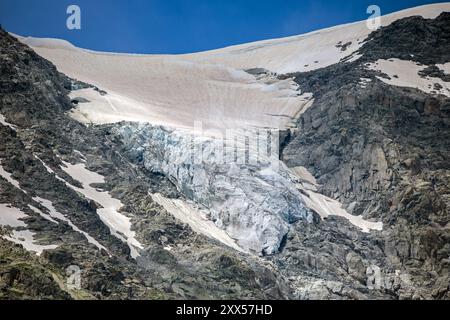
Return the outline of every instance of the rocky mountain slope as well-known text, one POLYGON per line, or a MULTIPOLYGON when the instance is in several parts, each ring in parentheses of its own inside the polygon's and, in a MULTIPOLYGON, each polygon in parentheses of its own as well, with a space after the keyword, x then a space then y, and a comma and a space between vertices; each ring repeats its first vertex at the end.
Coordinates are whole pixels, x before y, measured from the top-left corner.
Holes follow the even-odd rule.
POLYGON ((0 200, 2 221, 1 298, 111 298, 115 299, 194 298, 234 298, 238 297, 259 298, 281 298, 287 295, 279 290, 278 276, 267 262, 247 258, 217 242, 198 234, 169 214, 150 197, 149 190, 171 197, 181 197, 179 193, 166 178, 151 173, 131 162, 121 152, 124 146, 111 135, 111 126, 86 127, 65 114, 72 106, 68 91, 79 85, 58 72, 55 67, 5 32, 1 30, 1 113, 4 118, 1 127, 1 164, 2 170, 0 200), (131 258, 131 249, 123 235, 115 233, 99 216, 100 204, 80 192, 89 188, 81 180, 94 171, 104 177, 104 182, 96 184, 94 190, 112 195, 124 204, 117 214, 131 221, 136 238, 141 248, 139 257, 131 258), (76 264, 82 271, 82 289, 72 290, 66 286, 66 267, 76 264), (70 163, 83 165, 76 180, 65 171, 72 167, 70 163), (22 229, 32 233, 32 237, 24 239, 19 233, 22 229), (16 217, 9 213, 13 208, 22 214, 16 217), (22 223, 19 227, 10 222, 14 218, 22 223), (57 246, 51 250, 33 246, 57 246), (42 286, 50 289, 41 291, 42 286))
MULTIPOLYGON (((450 265, 450 69, 450 5, 444 4, 421 7, 386 17, 380 30, 370 32, 360 23, 290 39, 266 42, 197 55, 166 57, 134 57, 87 52, 60 41, 18 38, 0 29, 0 299, 243 299, 247 298, 292 299, 449 299, 450 265), (193 116, 209 128, 241 130, 248 126, 280 133, 280 140, 271 140, 272 148, 280 148, 276 159, 264 157, 258 147, 259 161, 253 163, 233 157, 217 163, 220 140, 210 134, 193 134, 182 112, 199 107, 201 111, 193 116), (323 39, 318 47, 331 47, 327 56, 316 63, 296 49, 295 43, 323 39), (124 63, 118 76, 140 79, 132 70, 142 65, 154 72, 134 87, 127 81, 108 81, 120 61, 124 63), (67 267, 76 265, 81 271, 81 288, 67 286, 67 267), (180 114, 160 111, 158 105, 179 109, 180 114), (238 113, 240 105, 249 105, 248 112, 238 113)), ((236 141, 238 151, 249 143, 236 141)))

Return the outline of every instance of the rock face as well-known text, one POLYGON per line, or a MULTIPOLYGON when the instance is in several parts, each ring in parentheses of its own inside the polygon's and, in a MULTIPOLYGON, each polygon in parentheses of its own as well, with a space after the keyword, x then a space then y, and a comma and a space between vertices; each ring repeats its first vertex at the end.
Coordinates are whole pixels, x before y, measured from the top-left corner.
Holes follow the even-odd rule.
MULTIPOLYGON (((0 299, 181 299, 450 299, 450 159, 450 98, 432 88, 423 90, 386 84, 387 75, 368 67, 381 59, 411 60, 424 65, 420 77, 448 82, 448 74, 441 67, 450 61, 450 14, 443 14, 434 20, 413 17, 400 20, 371 34, 361 47, 359 59, 345 59, 339 63, 310 72, 278 75, 279 79, 294 78, 302 92, 313 92, 314 102, 299 117, 293 130, 282 133, 281 162, 263 158, 256 164, 234 161, 218 162, 218 144, 210 139, 199 139, 171 129, 129 123, 95 126, 83 125, 66 115, 74 106, 68 93, 91 86, 59 74, 55 67, 0 29, 0 202, 1 206, 0 247, 0 299), (130 255, 130 248, 105 225, 99 216, 100 204, 80 192, 84 183, 67 174, 67 164, 81 165, 92 174, 104 176, 104 182, 91 185, 88 190, 107 193, 124 204, 119 212, 129 219, 141 247, 135 260, 130 255), (194 202, 200 209, 208 208, 209 218, 246 248, 264 256, 237 251, 212 238, 196 233, 155 202, 151 194, 161 194, 167 199, 194 202), (349 213, 383 223, 383 229, 364 232, 344 218, 331 215, 323 220, 305 206, 302 185, 343 203, 349 213), (33 232, 32 244, 48 247, 40 256, 9 240, 19 231, 33 232), (67 287, 67 268, 74 265, 83 270, 80 288, 67 287), (20 214, 14 225, 6 225, 12 208, 20 214), (298 180, 291 174, 299 168, 304 177, 298 180), (305 168, 315 177, 307 176, 305 168)), ((247 72, 257 75, 269 72, 262 67, 247 72)), ((344 53, 350 44, 337 43, 344 53)), ((106 93, 97 87, 98 95, 106 93)))
MULTIPOLYGON (((409 279, 393 289, 400 297, 419 298, 448 298, 449 269, 448 263, 449 249, 448 245, 450 213, 449 188, 450 115, 445 107, 449 104, 449 97, 415 89, 391 86, 380 81, 384 76, 366 69, 364 65, 383 59, 405 59, 425 64, 427 72, 421 76, 432 76, 437 64, 442 64, 450 61, 449 50, 450 14, 444 13, 433 21, 417 17, 403 19, 372 34, 360 50, 361 58, 355 62, 340 64, 305 74, 298 74, 296 80, 303 89, 312 90, 316 99, 313 105, 299 120, 298 128, 283 152, 283 158, 289 166, 305 166, 317 179, 323 193, 341 201, 352 213, 383 220, 385 228, 379 238, 384 244, 382 248, 386 261, 380 272, 389 274, 390 268, 403 273, 402 279, 409 279), (434 245, 429 244, 430 238, 435 239, 434 245), (445 289, 441 286, 442 281, 446 282, 445 289), (367 79, 363 84, 359 79, 367 79)), ((347 256, 348 271, 357 278, 361 278, 360 261, 352 254, 347 256)), ((433 76, 448 81, 442 70, 433 76)))

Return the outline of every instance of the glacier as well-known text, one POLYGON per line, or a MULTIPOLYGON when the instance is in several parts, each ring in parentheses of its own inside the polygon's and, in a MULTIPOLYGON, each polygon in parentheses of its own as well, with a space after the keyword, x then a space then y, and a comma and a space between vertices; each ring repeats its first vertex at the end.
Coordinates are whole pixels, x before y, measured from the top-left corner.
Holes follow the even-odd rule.
MULTIPOLYGON (((163 174, 168 177, 187 198, 202 208, 208 209, 212 221, 238 243, 243 249, 266 255, 277 253, 283 240, 289 229, 289 225, 301 219, 312 222, 315 214, 306 207, 300 192, 293 181, 292 172, 277 158, 268 157, 263 151, 258 153, 259 161, 248 161, 234 157, 234 146, 225 147, 225 152, 220 151, 225 140, 195 136, 179 130, 143 124, 122 124, 116 128, 116 133, 121 136, 129 154, 134 158, 142 158, 144 166, 151 172, 163 174)), ((255 153, 255 149, 249 149, 249 153, 255 153)), ((237 148, 244 148, 244 146, 237 144, 237 148)))

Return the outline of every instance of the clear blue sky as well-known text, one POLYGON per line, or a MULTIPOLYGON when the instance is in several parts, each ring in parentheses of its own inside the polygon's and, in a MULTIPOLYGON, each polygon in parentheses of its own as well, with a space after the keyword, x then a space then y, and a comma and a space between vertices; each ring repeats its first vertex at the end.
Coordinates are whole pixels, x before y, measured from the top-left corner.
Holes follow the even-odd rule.
POLYGON ((0 24, 9 31, 26 36, 65 38, 80 47, 103 51, 137 53, 186 53, 218 48, 235 44, 299 34, 318 29, 367 18, 366 9, 371 4, 378 4, 384 14, 419 5, 441 1, 414 0, 188 0, 29 0, 0 0, 0 24), (66 27, 66 10, 69 4, 80 5, 82 16, 82 29, 69 31, 66 27))

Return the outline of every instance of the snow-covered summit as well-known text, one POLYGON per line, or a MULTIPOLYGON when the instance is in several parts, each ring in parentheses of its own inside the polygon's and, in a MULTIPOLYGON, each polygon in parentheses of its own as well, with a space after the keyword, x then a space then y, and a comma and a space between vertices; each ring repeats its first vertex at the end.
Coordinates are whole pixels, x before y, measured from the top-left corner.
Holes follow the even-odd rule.
MULTIPOLYGON (((54 63, 60 71, 71 77, 94 85, 108 92, 107 96, 97 96, 85 91, 91 103, 79 105, 76 116, 80 120, 97 123, 112 123, 124 120, 165 125, 180 128, 192 128, 195 122, 201 122, 205 128, 238 128, 258 127, 283 129, 290 126, 295 117, 311 105, 311 95, 297 91, 296 83, 290 80, 279 81, 273 74, 283 74, 293 72, 314 70, 334 64, 358 50, 371 31, 363 21, 292 37, 251 43, 200 53, 181 55, 145 55, 109 54, 76 48, 64 40, 27 38, 19 37, 22 42, 29 45, 40 55, 54 63), (268 73, 262 77, 249 74, 244 71, 253 68, 264 68, 268 73)), ((418 15, 428 18, 436 18, 441 12, 450 11, 450 3, 442 3, 409 9, 382 17, 381 23, 385 26, 398 19, 418 15)))

